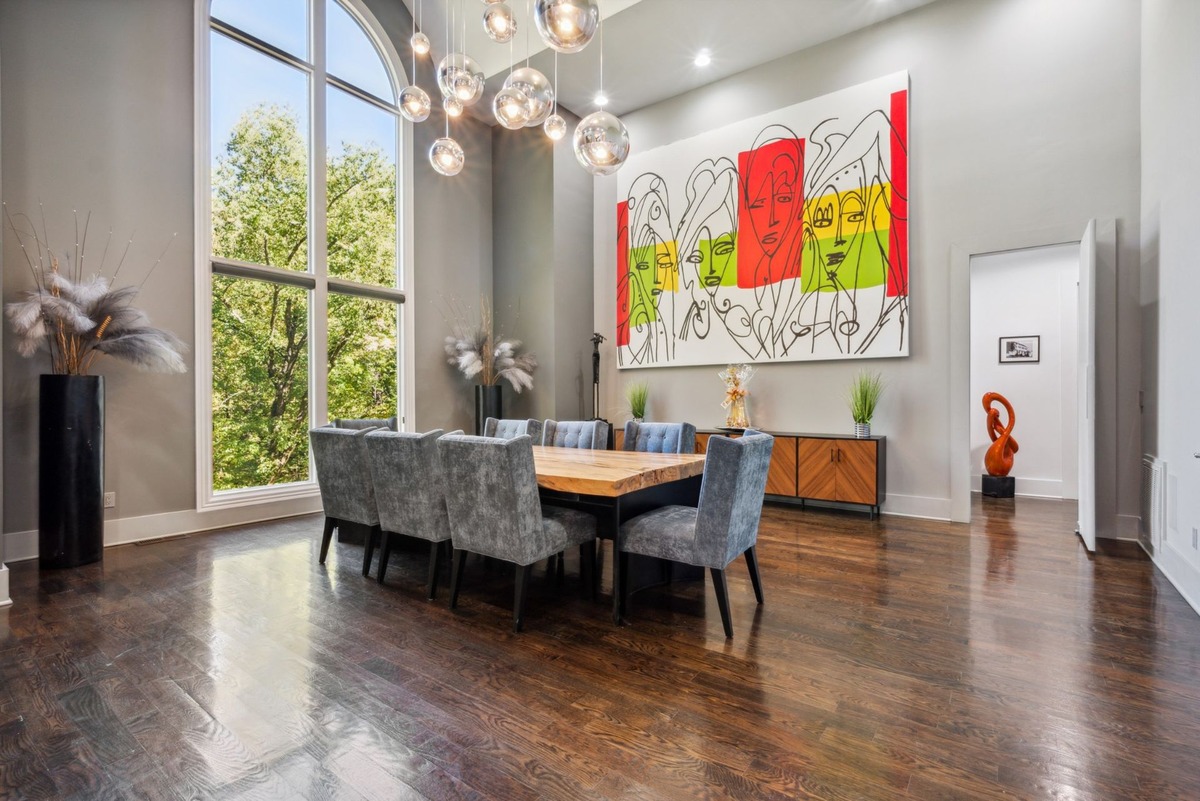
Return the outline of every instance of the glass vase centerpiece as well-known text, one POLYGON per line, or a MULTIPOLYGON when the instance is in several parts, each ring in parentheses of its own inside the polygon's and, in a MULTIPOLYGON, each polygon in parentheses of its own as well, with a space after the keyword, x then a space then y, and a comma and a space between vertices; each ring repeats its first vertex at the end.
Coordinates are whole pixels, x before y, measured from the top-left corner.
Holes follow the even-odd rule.
POLYGON ((751 427, 747 409, 747 399, 749 392, 747 385, 754 372, 754 368, 747 364, 731 364, 718 374, 725 385, 725 397, 721 405, 727 412, 725 427, 743 429, 751 427))

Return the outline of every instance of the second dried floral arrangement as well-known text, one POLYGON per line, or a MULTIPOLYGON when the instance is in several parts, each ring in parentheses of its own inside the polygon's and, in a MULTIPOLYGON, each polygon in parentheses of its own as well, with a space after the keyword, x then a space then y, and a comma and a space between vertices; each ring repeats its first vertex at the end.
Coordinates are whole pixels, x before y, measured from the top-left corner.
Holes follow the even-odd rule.
MULTIPOLYGON (((187 369, 182 355, 187 346, 172 333, 150 326, 146 314, 131 305, 141 286, 112 287, 123 266, 130 246, 127 242, 111 277, 103 275, 112 237, 111 228, 99 264, 91 271, 85 254, 91 215, 86 216, 81 233, 76 215, 74 249, 64 252, 61 260, 52 248, 43 215, 41 234, 26 214, 10 215, 5 204, 5 216, 31 272, 36 287, 24 293, 24 299, 7 304, 6 313, 17 336, 16 347, 22 356, 31 357, 44 347, 49 353, 53 374, 87 375, 99 355, 109 355, 149 371, 181 373, 187 369)), ((142 284, 162 259, 162 254, 143 278, 142 284)))
POLYGON ((516 392, 533 388, 532 374, 538 365, 533 353, 518 354, 521 340, 495 335, 491 303, 484 295, 480 299, 480 310, 478 323, 467 315, 465 308, 453 308, 452 335, 445 338, 445 349, 449 364, 458 368, 466 377, 486 386, 498 385, 501 379, 508 381, 516 392))

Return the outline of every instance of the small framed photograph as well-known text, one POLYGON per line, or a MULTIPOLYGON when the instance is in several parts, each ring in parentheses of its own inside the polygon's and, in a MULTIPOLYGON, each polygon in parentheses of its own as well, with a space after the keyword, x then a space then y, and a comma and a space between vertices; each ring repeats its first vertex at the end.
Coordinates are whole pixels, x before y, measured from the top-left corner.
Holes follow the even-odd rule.
POLYGON ((1040 359, 1040 336, 1034 335, 1032 336, 1025 336, 1003 337, 999 338, 999 363, 1038 363, 1040 359))

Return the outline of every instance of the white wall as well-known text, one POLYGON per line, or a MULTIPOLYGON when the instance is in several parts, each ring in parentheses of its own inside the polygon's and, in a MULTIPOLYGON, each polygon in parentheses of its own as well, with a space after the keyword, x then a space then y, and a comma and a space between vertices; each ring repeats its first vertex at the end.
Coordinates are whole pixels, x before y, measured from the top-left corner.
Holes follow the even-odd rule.
POLYGON ((1200 361, 1195 354, 1200 335, 1200 274, 1195 253, 1196 222, 1200 217, 1200 153, 1195 144, 1200 126, 1200 106, 1195 102, 1196 82, 1200 75, 1200 52, 1194 42, 1200 27, 1200 4, 1190 0, 1144 0, 1142 18, 1142 196, 1142 298, 1146 323, 1144 373, 1147 412, 1146 451, 1164 460, 1167 467, 1166 538, 1155 554, 1156 563, 1199 611, 1200 607, 1200 532, 1200 425, 1197 414, 1200 395, 1200 361))
MULTIPOLYGON (((889 436, 886 511, 946 518, 951 516, 950 338, 968 338, 970 329, 952 330, 950 254, 954 244, 980 241, 1000 231, 1031 232, 1053 228, 1082 232, 1090 217, 1118 220, 1118 290, 1101 325, 1120 348, 1116 363, 1105 367, 1120 373, 1117 392, 1098 401, 1119 410, 1112 444, 1120 509, 1136 515, 1139 465, 1137 252, 1138 200, 1138 6, 1126 0, 942 0, 867 29, 769 63, 625 116, 634 147, 642 151, 903 69, 910 71, 910 229, 912 356, 903 359, 763 365, 751 384, 751 416, 756 425, 783 430, 850 432, 852 425, 842 397, 853 374, 864 366, 881 371, 888 385, 872 431, 889 436)), ((636 379, 650 382, 653 416, 711 426, 723 421, 716 367, 637 370, 636 379)), ((615 330, 615 177, 595 181, 595 310, 597 330, 610 335, 615 330)), ((609 417, 622 413, 621 386, 634 377, 616 372, 611 347, 605 345, 603 388, 609 417)))
MULTIPOLYGON (((1000 392, 1013 405, 1017 422, 1012 433, 1019 445, 1011 475, 1016 478, 1016 494, 1060 498, 1077 498, 1078 475, 1077 340, 1077 292, 1079 249, 1077 243, 976 256, 970 263, 971 328, 971 455, 973 491, 979 491, 985 451, 991 442, 986 430, 986 415, 980 399, 987 392, 1000 392), (1041 356, 1037 363, 999 363, 999 337, 1039 335, 1041 356)), ((998 404, 1003 422, 1007 422, 1007 414, 998 404)))

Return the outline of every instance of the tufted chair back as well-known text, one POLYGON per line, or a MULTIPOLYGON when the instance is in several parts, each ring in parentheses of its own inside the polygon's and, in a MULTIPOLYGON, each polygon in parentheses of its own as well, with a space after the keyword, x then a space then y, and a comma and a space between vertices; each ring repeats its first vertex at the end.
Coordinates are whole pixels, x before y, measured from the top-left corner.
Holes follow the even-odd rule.
POLYGON ((335 428, 357 430, 371 428, 378 428, 393 431, 397 431, 397 416, 387 418, 365 418, 351 419, 347 418, 333 419, 330 424, 335 428))
POLYGON ((451 538, 447 513, 445 483, 436 441, 444 434, 441 429, 422 434, 376 430, 366 436, 366 445, 382 529, 434 542, 444 541, 451 538))
POLYGON ((697 561, 704 566, 722 568, 739 555, 755 545, 774 440, 769 434, 747 432, 746 436, 736 439, 714 436, 709 439, 700 497, 696 517, 695 549, 697 561))
POLYGON ((535 419, 500 419, 488 417, 485 423, 483 436, 491 438, 510 439, 520 436, 527 435, 536 443, 540 444, 542 440, 542 423, 535 419))
POLYGON ((544 559, 558 550, 544 529, 533 457, 531 437, 525 435, 506 440, 494 438, 447 434, 437 441, 447 487, 446 496, 454 548, 525 565, 544 559))
POLYGON ((606 450, 608 445, 609 424, 601 420, 587 421, 556 421, 548 418, 544 423, 542 445, 569 448, 606 450))
POLYGON ((630 451, 691 454, 695 452, 695 443, 696 427, 689 423, 639 423, 633 419, 626 423, 623 450, 630 451))
POLYGON ((375 429, 346 429, 323 427, 310 430, 310 438, 325 517, 373 526, 379 523, 378 513, 365 443, 365 435, 375 429))

